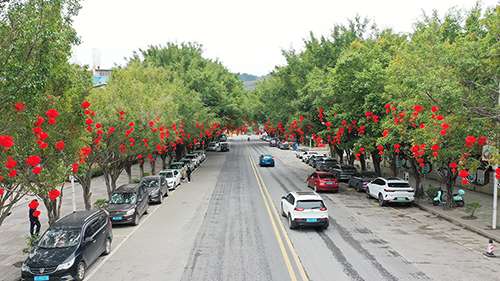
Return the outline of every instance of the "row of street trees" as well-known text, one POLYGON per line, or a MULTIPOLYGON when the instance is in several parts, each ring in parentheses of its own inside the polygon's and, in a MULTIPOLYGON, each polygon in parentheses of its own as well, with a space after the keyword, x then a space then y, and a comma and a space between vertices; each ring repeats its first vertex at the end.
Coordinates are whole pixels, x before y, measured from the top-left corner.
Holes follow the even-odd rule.
POLYGON ((131 165, 139 162, 142 173, 144 164, 149 162, 154 172, 154 162, 161 159, 164 168, 172 159, 181 157, 188 151, 227 130, 241 130, 244 122, 245 108, 240 106, 247 98, 242 83, 219 62, 203 58, 201 45, 195 43, 177 44, 169 43, 165 46, 153 46, 133 54, 125 66, 114 68, 108 86, 101 88, 93 88, 89 70, 69 63, 72 45, 80 43, 71 21, 81 8, 78 0, 50 1, 46 0, 0 2, 0 125, 0 221, 0 226, 16 204, 25 196, 36 196, 44 202, 50 224, 60 217, 65 180, 72 174, 82 185, 85 208, 92 209, 92 174, 99 168, 103 173, 109 197, 114 191, 118 177, 123 171, 127 172, 131 181, 131 165))
MULTIPOLYGON (((252 94, 259 97, 259 109, 252 114, 254 119, 269 125, 268 131, 297 140, 309 134, 319 142, 330 143, 332 152, 342 158, 347 154, 347 162, 352 164, 357 158, 361 163, 362 169, 366 169, 363 154, 369 154, 379 175, 382 157, 388 158, 396 175, 396 156, 407 159, 410 163, 417 182, 416 196, 423 196, 421 165, 430 163, 441 172, 450 195, 459 174, 466 177, 467 170, 474 171, 485 163, 481 162, 481 147, 487 140, 496 141, 498 132, 500 84, 498 75, 500 64, 499 36, 500 30, 500 9, 496 7, 484 9, 478 4, 468 11, 450 9, 443 18, 436 13, 422 15, 421 21, 415 22, 413 32, 409 34, 398 34, 389 29, 380 30, 368 20, 357 17, 345 25, 335 25, 330 36, 317 38, 311 32, 310 39, 304 40, 305 50, 300 52, 293 50, 283 51, 288 65, 276 68, 268 80, 261 82, 252 94)), ((451 209, 453 201, 449 201, 446 207, 451 209)))

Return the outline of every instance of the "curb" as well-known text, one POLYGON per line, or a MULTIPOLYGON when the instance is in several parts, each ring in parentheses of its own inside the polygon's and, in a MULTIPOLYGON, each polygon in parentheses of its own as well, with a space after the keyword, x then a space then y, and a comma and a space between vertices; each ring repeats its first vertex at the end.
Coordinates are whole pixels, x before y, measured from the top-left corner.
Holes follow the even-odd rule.
POLYGON ((424 206, 423 205, 418 203, 414 203, 414 207, 415 206, 423 210, 433 214, 446 220, 452 223, 457 225, 474 232, 488 239, 491 239, 498 243, 500 243, 500 237, 494 236, 476 227, 467 224, 452 217, 442 213, 443 212, 438 212, 431 208, 424 206))

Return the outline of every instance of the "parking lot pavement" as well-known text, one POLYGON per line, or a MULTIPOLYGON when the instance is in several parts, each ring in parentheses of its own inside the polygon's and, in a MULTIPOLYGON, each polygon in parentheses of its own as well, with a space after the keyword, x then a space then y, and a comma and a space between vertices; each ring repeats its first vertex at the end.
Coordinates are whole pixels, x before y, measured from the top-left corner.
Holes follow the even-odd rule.
MULTIPOLYGON (((497 225, 497 229, 492 229, 493 203, 493 195, 491 195, 471 190, 465 190, 465 195, 463 196, 466 204, 464 207, 458 207, 452 210, 445 210, 442 205, 434 206, 431 199, 421 199, 414 205, 426 211, 434 214, 455 224, 475 232, 485 237, 485 253, 488 240, 491 239, 500 244, 500 216, 498 216, 497 225), (482 207, 477 209, 474 214, 475 219, 470 219, 470 214, 466 212, 466 205, 475 202, 479 203, 482 207)), ((296 157, 293 148, 289 150, 284 150, 278 154, 289 154, 285 156, 291 162, 286 165, 293 165, 293 162, 300 163, 304 169, 304 173, 311 171, 308 165, 303 164, 300 159, 292 160, 296 157)), ((426 185, 437 186, 437 187, 441 186, 444 188, 445 184, 436 180, 430 179, 426 179, 426 185)), ((315 148, 313 149, 322 153, 328 153, 327 148, 315 148)), ((410 175, 410 184, 415 187, 415 183, 412 175, 410 175)), ((390 173, 389 168, 382 168, 385 172, 390 173)), ((459 188, 457 186, 455 190, 456 192, 459 188)))

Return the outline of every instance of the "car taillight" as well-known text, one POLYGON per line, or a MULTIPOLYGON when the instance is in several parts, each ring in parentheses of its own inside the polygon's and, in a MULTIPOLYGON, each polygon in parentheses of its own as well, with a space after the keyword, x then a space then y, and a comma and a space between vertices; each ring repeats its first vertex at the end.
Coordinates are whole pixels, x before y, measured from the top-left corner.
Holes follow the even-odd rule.
POLYGON ((321 211, 326 211, 327 209, 327 207, 323 207, 323 208, 318 209, 321 211))
POLYGON ((295 207, 294 210, 297 211, 302 211, 305 209, 303 208, 295 207))
POLYGON ((384 189, 385 192, 395 192, 395 190, 384 189))

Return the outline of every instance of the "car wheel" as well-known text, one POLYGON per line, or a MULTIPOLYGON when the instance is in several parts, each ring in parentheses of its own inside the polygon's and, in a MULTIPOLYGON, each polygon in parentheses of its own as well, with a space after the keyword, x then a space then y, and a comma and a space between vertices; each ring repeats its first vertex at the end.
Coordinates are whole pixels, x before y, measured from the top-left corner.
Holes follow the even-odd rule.
POLYGON ((140 219, 139 213, 137 212, 136 212, 134 217, 133 224, 134 225, 136 226, 139 225, 140 219))
POLYGON ((80 261, 77 267, 77 269, 75 279, 79 281, 82 281, 85 277, 85 263, 82 261, 80 261))
POLYGON ((358 182, 356 186, 358 192, 362 192, 363 190, 358 182))
POLYGON ((108 255, 111 251, 111 239, 109 238, 107 238, 105 244, 105 249, 103 253, 103 255, 108 255))
POLYGON ((412 207, 413 203, 414 202, 407 202, 406 205, 408 207, 412 207))
POLYGON ((275 167, 275 164, 270 165, 273 167, 275 167))
POLYGON ((371 198, 370 191, 369 193, 369 189, 367 186, 366 191, 366 198, 369 199, 371 198))
POLYGON ((387 202, 384 200, 383 199, 382 193, 381 195, 380 193, 378 197, 380 207, 381 206, 385 206, 387 202))
POLYGON ((290 229, 294 229, 295 227, 295 223, 293 222, 290 214, 288 214, 288 225, 290 229))
POLYGON ((281 203, 280 207, 281 205, 281 213, 283 217, 286 217, 286 213, 284 212, 283 203, 281 203))

